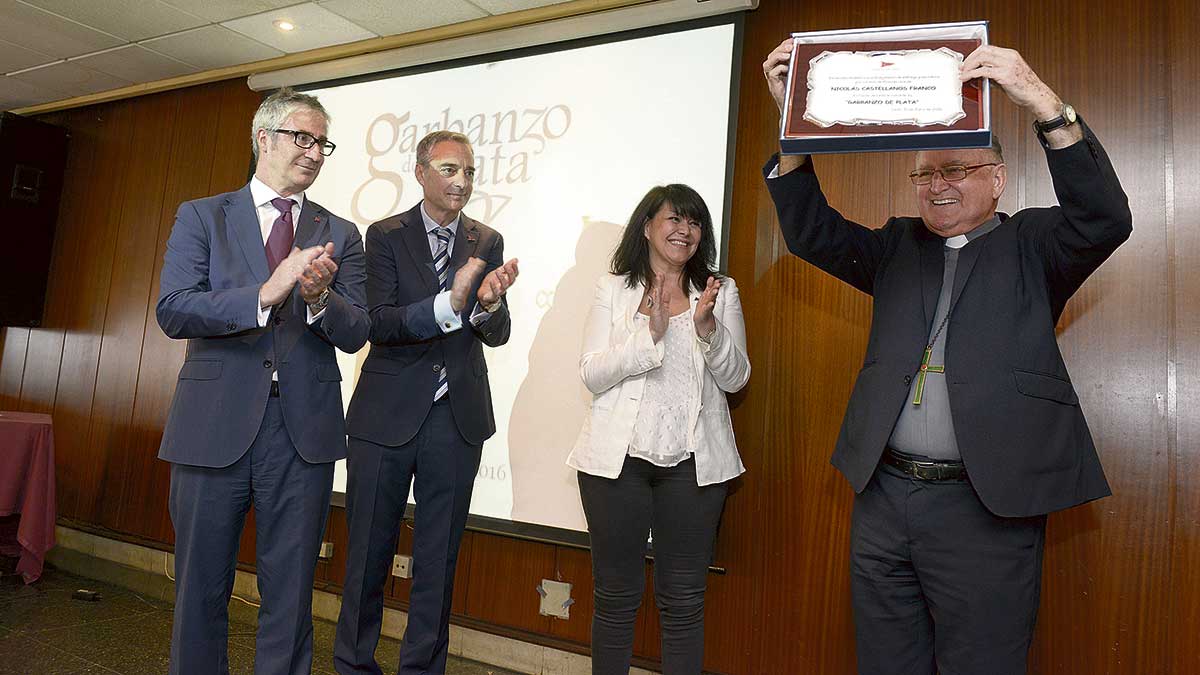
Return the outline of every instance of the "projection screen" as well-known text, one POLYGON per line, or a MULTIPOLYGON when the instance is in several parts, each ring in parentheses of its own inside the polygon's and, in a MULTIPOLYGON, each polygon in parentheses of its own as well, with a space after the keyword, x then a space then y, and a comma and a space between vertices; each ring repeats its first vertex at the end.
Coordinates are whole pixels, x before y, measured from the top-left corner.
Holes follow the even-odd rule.
MULTIPOLYGON (((368 80, 326 83, 304 87, 319 98, 332 116, 331 138, 338 146, 307 195, 366 230, 371 223, 414 206, 422 196, 412 171, 417 141, 430 130, 447 129, 463 132, 472 140, 478 173, 466 214, 497 229, 504 237, 506 258, 518 257, 522 275, 508 294, 513 330, 507 346, 485 350, 498 431, 484 446, 471 506, 472 527, 568 543, 584 543, 586 529, 575 476, 565 463, 592 400, 577 375, 582 331, 595 286, 635 205, 651 186, 676 182, 688 183, 704 197, 714 217, 720 252, 727 216, 734 107, 732 103, 740 23, 728 17, 637 32, 373 76, 368 80)), ((348 405, 367 347, 356 354, 339 353, 344 401, 348 405)), ((334 492, 345 492, 345 465, 338 463, 334 492)))

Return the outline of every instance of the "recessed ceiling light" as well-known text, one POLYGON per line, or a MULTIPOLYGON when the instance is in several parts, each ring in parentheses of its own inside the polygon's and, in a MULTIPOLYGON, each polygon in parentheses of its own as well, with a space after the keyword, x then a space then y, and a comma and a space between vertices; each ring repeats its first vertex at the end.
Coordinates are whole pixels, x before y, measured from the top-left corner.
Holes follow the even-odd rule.
POLYGON ((297 27, 292 22, 282 19, 281 19, 273 22, 273 23, 279 30, 287 32, 288 31, 292 31, 297 27))

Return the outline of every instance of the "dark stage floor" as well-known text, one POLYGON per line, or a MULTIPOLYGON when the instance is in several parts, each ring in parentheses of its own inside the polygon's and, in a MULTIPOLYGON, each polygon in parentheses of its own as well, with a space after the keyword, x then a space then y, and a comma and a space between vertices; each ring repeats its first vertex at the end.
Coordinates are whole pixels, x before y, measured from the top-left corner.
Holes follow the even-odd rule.
MULTIPOLYGON (((31 586, 25 586, 14 575, 4 575, 0 581, 0 675, 104 674, 141 675, 166 673, 172 617, 172 605, 117 586, 47 567, 44 577, 31 586), (82 588, 99 592, 103 598, 95 603, 72 599, 73 591, 82 588)), ((229 665, 231 674, 251 674, 253 670, 255 609, 235 600, 230 607, 229 665)), ((333 674, 332 651, 334 624, 314 620, 314 674, 333 674)), ((510 671, 450 656, 447 675, 519 675, 510 671)), ((396 673, 399 643, 384 637, 377 653, 384 673, 396 673)))

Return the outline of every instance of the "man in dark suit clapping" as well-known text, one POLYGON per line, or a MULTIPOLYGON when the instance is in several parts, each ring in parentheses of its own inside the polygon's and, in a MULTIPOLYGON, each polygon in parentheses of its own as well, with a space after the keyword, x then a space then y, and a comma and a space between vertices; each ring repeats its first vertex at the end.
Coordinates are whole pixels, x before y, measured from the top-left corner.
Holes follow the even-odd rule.
POLYGON ((367 340, 368 324, 364 295, 365 275, 362 239, 355 226, 304 197, 335 145, 326 138, 329 118, 316 98, 285 89, 265 99, 253 119, 252 140, 257 169, 249 184, 238 191, 182 203, 165 252, 157 311, 158 323, 169 337, 189 340, 158 457, 172 463, 169 505, 175 532, 176 601, 170 663, 170 673, 227 673, 227 607, 233 586, 239 538, 249 506, 255 508, 257 573, 262 602, 256 644, 255 673, 307 675, 312 661, 311 602, 315 563, 330 504, 334 462, 345 456, 346 443, 336 348, 356 352, 367 340))
POLYGON ((510 319, 504 294, 517 277, 517 260, 503 261, 503 239, 495 230, 460 213, 471 196, 475 170, 473 151, 464 135, 441 130, 428 135, 418 143, 415 172, 425 198, 410 210, 373 224, 367 231, 367 294, 371 320, 370 349, 347 414, 349 440, 347 510, 350 541, 343 599, 335 646, 335 666, 339 673, 381 673, 373 655, 380 635, 384 592, 411 483, 416 503, 413 545, 414 566, 407 625, 401 651, 400 675, 443 673, 447 657, 449 618, 456 562, 484 441, 496 432, 483 346, 502 346, 509 338, 510 319))

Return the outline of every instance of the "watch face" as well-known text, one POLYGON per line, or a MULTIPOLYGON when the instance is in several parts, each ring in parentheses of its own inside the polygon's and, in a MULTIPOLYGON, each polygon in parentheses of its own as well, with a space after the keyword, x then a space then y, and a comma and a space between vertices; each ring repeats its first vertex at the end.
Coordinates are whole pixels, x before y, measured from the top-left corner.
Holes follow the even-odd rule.
POLYGON ((1064 104, 1062 110, 1062 115, 1067 124, 1074 124, 1078 118, 1075 109, 1069 104, 1064 104))

